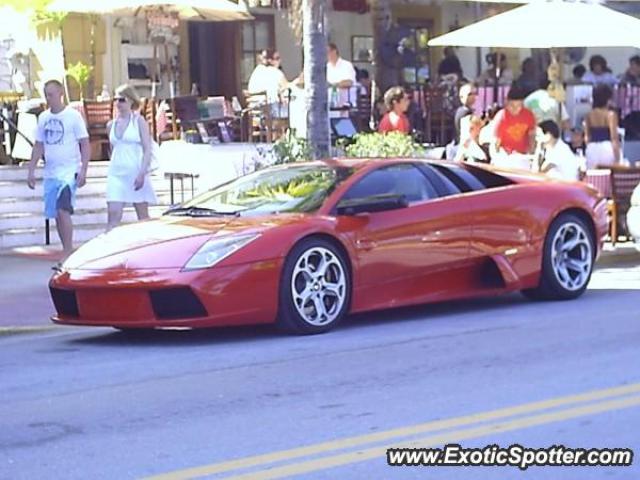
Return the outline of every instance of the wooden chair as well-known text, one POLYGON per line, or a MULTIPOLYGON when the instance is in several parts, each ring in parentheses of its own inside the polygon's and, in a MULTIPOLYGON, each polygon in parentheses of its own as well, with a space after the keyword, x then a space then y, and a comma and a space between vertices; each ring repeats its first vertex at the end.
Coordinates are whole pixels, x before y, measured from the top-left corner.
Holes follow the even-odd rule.
POLYGON ((435 143, 439 145, 445 145, 455 136, 454 115, 447 107, 447 100, 446 91, 438 86, 433 86, 427 85, 424 89, 425 115, 425 137, 427 141, 435 143))
POLYGON ((626 215, 630 207, 631 196, 635 187, 640 183, 640 167, 610 166, 611 174, 611 199, 608 206, 611 217, 610 231, 612 244, 616 244, 620 230, 628 237, 629 233, 626 224, 626 215))
POLYGON ((368 132, 370 131, 371 103, 371 98, 367 95, 358 95, 355 104, 355 108, 351 114, 352 119, 359 133, 360 132, 368 132))
POLYGON ((157 104, 155 98, 143 98, 141 103, 140 112, 147 122, 148 123, 151 136, 155 141, 158 141, 158 131, 156 118, 157 112, 157 104))
POLYGON ((107 130, 107 123, 114 118, 114 105, 112 101, 98 101, 84 100, 83 105, 90 141, 92 144, 96 144, 100 146, 101 159, 107 159, 109 156, 109 133, 107 130))
POLYGON ((244 91, 244 98, 247 106, 243 111, 245 117, 243 122, 245 133, 242 139, 249 142, 258 142, 271 143, 273 140, 273 121, 271 107, 268 101, 267 92, 252 92, 244 91))

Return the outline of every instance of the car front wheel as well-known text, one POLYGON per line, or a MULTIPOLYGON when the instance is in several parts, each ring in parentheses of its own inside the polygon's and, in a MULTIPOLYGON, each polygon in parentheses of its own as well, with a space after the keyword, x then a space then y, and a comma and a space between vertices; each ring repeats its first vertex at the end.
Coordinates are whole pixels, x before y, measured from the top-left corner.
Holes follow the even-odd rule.
POLYGON ((312 334, 325 332, 336 326, 347 313, 350 299, 351 283, 347 261, 344 255, 333 243, 320 238, 311 238, 303 241, 294 247, 286 259, 280 284, 280 305, 277 325, 287 332, 301 334, 312 334))

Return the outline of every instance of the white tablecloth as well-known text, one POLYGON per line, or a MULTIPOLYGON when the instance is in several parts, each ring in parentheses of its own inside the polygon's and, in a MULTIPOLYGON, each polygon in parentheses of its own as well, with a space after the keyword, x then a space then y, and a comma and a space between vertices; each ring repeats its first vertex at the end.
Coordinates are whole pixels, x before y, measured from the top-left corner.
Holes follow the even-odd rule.
POLYGON ((204 144, 192 144, 180 140, 163 142, 159 149, 159 169, 161 174, 186 174, 199 176, 195 180, 195 190, 197 194, 246 174, 253 172, 259 165, 269 165, 273 163, 274 159, 271 151, 272 145, 251 143, 234 143, 214 145, 204 144))

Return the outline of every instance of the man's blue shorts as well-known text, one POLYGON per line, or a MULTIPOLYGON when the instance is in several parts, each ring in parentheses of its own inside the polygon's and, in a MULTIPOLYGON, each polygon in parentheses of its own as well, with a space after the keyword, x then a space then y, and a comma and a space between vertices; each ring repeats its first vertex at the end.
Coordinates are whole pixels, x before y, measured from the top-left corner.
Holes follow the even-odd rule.
POLYGON ((76 181, 68 182, 53 178, 44 178, 44 191, 45 217, 50 219, 56 217, 58 210, 66 211, 73 215, 74 211, 76 187, 76 181))

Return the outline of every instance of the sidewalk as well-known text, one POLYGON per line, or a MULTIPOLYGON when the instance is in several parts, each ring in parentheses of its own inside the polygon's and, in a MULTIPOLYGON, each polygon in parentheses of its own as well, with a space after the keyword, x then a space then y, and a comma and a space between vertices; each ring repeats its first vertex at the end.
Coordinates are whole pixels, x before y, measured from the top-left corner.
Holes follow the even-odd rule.
MULTIPOLYGON (((0 255, 0 331, 14 328, 19 329, 33 327, 48 327, 53 325, 49 318, 54 312, 48 289, 48 281, 52 274, 51 266, 57 261, 61 251, 54 247, 37 247, 28 250, 0 255)), ((636 267, 640 268, 640 254, 631 243, 618 244, 615 249, 606 244, 605 249, 596 266, 596 270, 612 273, 619 269, 620 274, 631 267, 630 273, 640 281, 640 273, 636 274, 636 267)), ((593 279, 594 286, 598 283, 598 279, 593 279)), ((619 280, 623 279, 618 275, 614 275, 619 280)), ((606 281, 610 281, 608 275, 606 281)))
POLYGON ((53 272, 51 268, 60 256, 60 250, 56 248, 48 248, 42 247, 13 253, 5 253, 0 256, 0 330, 9 327, 27 327, 36 326, 45 327, 53 325, 49 319, 54 311, 48 289, 48 282, 53 272))

